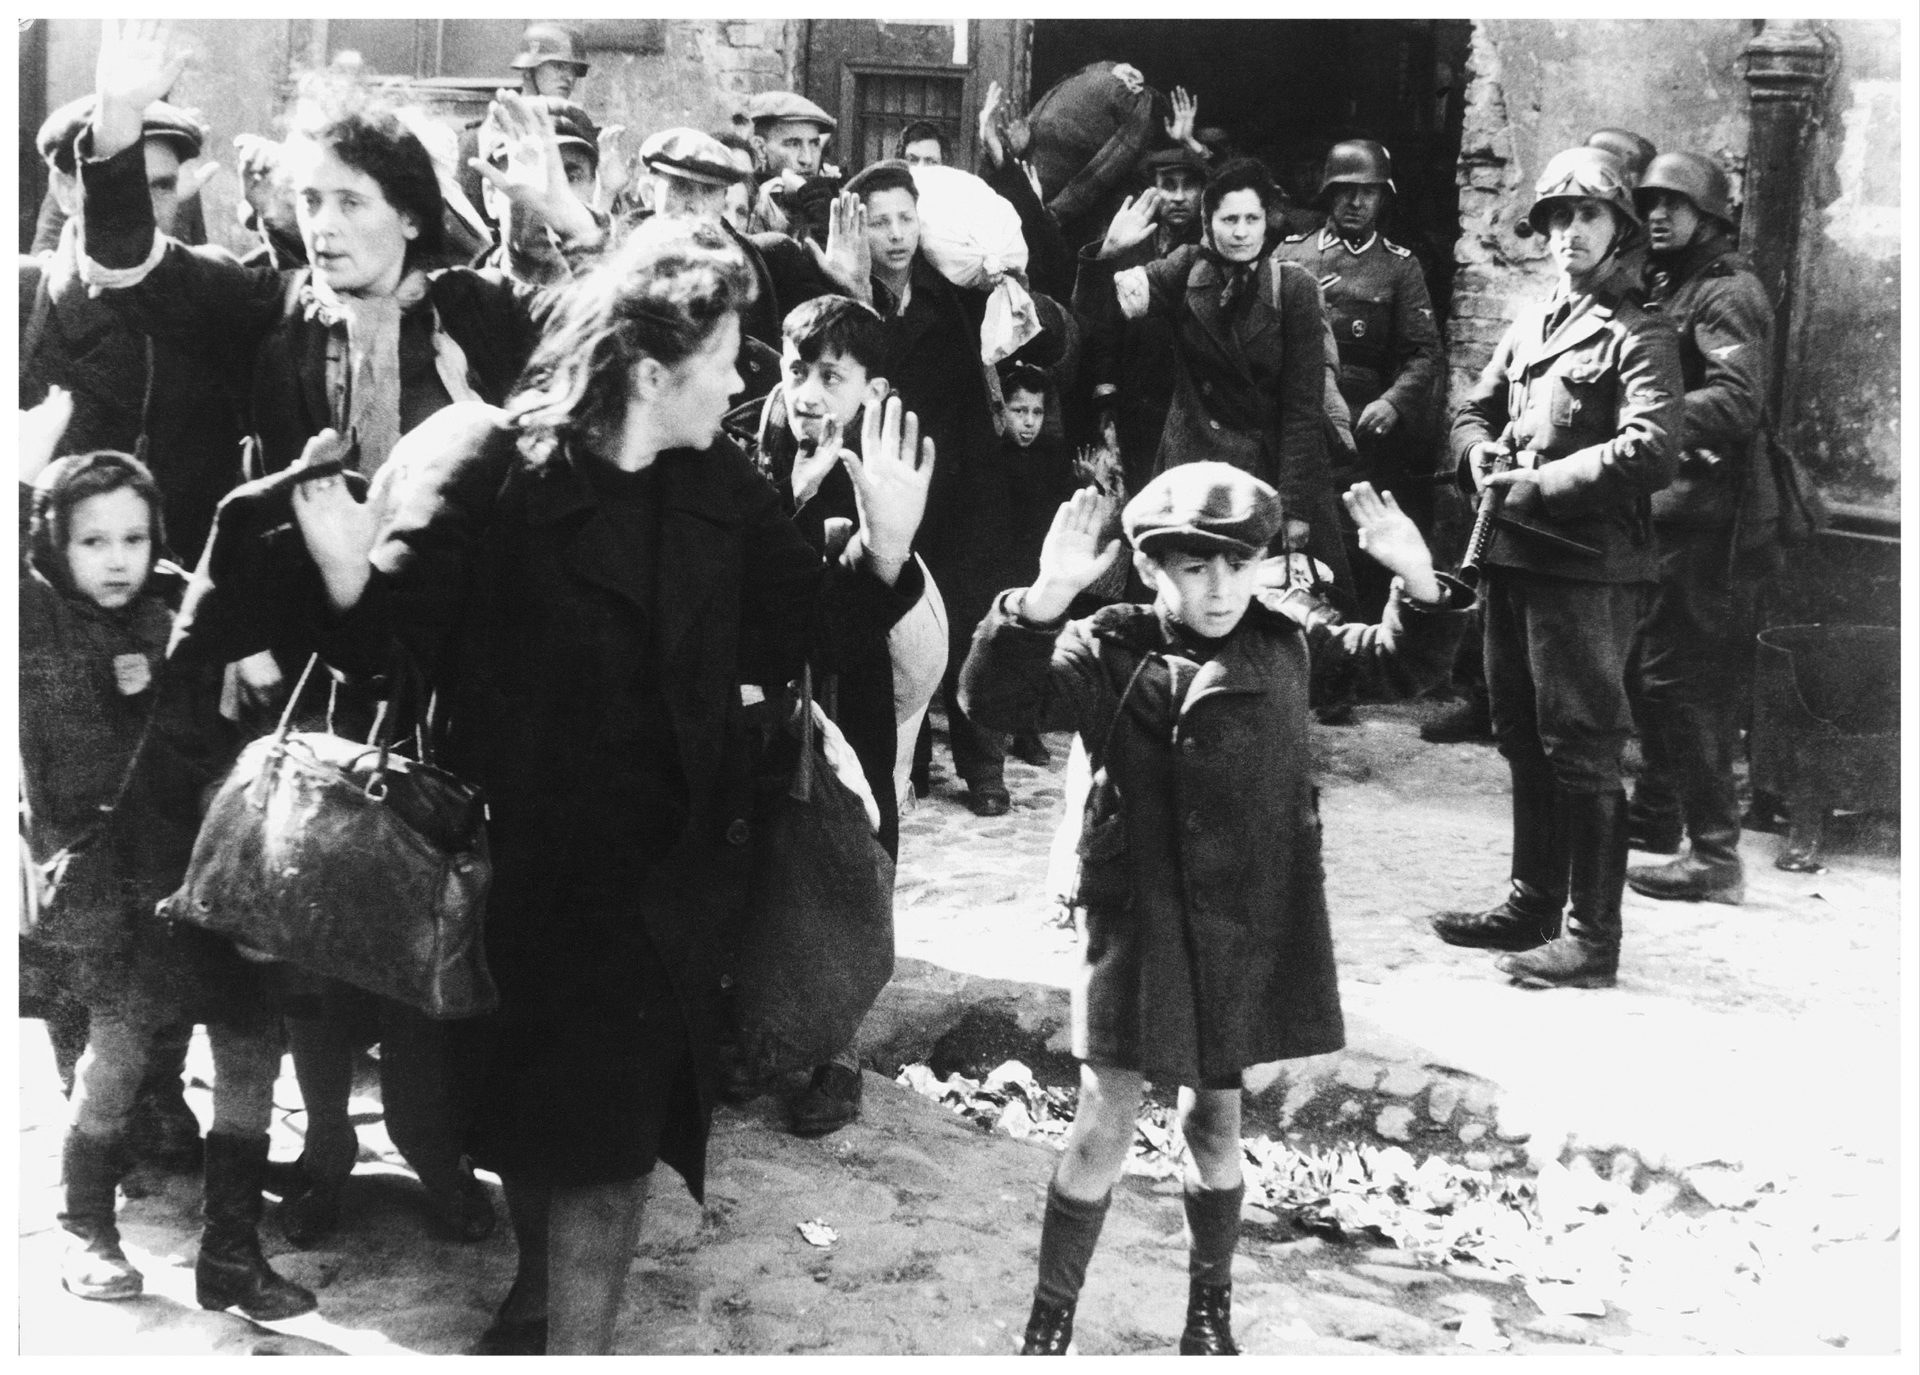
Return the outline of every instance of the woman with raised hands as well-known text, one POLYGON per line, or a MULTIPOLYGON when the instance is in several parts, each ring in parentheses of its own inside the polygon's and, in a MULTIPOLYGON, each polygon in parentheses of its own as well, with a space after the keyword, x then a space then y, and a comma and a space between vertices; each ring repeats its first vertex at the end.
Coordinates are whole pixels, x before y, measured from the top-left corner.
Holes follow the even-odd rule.
POLYGON ((336 615, 328 659, 350 673, 377 673, 404 646, 446 703, 442 763, 486 792, 494 873, 485 939, 502 1000, 495 1016, 459 1026, 465 1063, 478 1070, 473 1157, 502 1176, 520 1255, 517 1277, 478 1354, 608 1353, 653 1166, 666 1160, 699 1198, 719 1065, 721 974, 746 893, 751 794, 738 685, 787 683, 817 650, 828 667, 874 647, 924 590, 910 553, 932 471, 932 446, 897 400, 869 409, 860 454, 841 453, 855 487, 860 532, 838 561, 825 563, 783 513, 779 495, 720 429, 739 380, 740 313, 754 290, 746 260, 715 225, 665 221, 641 225, 618 251, 565 290, 522 389, 506 408, 453 406, 405 437, 364 506, 333 476, 301 484, 293 508, 336 615))

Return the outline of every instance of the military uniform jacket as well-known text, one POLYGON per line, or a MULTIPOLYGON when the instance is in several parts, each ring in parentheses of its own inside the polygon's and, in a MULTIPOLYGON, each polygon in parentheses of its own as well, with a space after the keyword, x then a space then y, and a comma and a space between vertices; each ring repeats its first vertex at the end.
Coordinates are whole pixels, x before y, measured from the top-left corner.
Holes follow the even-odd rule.
POLYGON ((1423 418, 1441 367, 1442 347, 1423 273, 1411 252, 1376 232, 1355 249, 1329 227, 1316 232, 1288 237, 1274 252, 1277 257, 1303 265, 1319 282, 1340 356, 1340 390, 1354 412, 1376 399, 1386 399, 1406 424, 1423 418))
POLYGON ((1678 474, 1671 485, 1653 497, 1653 520, 1678 526, 1723 527, 1732 524, 1741 487, 1757 454, 1770 373, 1772 308, 1761 282, 1727 243, 1720 241, 1653 259, 1654 302, 1649 308, 1672 323, 1677 332, 1685 391, 1678 474))
POLYGON ((1509 439, 1514 450, 1538 455, 1539 481, 1513 488, 1504 507, 1509 514, 1599 549, 1597 557, 1573 553, 1504 527, 1496 529, 1486 559, 1490 564, 1585 581, 1636 582, 1657 580, 1648 498, 1671 482, 1678 463, 1683 408, 1678 339, 1668 322, 1638 308, 1608 284, 1595 293, 1555 299, 1520 311, 1454 419, 1449 441, 1462 491, 1474 492, 1468 456, 1474 444, 1509 439), (1548 324, 1564 303, 1569 312, 1551 331, 1548 324))

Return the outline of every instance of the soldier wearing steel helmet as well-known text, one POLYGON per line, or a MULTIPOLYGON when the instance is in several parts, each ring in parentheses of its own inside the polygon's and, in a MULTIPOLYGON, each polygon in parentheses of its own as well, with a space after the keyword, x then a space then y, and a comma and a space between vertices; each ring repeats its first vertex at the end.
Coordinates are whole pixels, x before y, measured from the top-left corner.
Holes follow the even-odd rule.
MULTIPOLYGON (((1339 353, 1339 389, 1353 417, 1353 433, 1366 479, 1392 493, 1425 534, 1430 530, 1432 511, 1428 422, 1433 390, 1441 368, 1442 346, 1421 267, 1409 251, 1379 231, 1396 191, 1388 149, 1371 139, 1337 142, 1328 154, 1316 200, 1329 214, 1321 230, 1288 236, 1276 250, 1276 256, 1303 265, 1320 283, 1339 353)), ((1386 601, 1386 581, 1375 577, 1359 588, 1363 616, 1375 616, 1386 601)), ((1356 571, 1372 561, 1353 560, 1356 571)))
POLYGON ((1583 146, 1555 155, 1538 181, 1528 222, 1546 238, 1559 281, 1550 301, 1520 311, 1454 420, 1451 440, 1464 490, 1504 489, 1504 515, 1483 558, 1484 657, 1496 739, 1512 773, 1514 845, 1509 896, 1488 911, 1443 913, 1432 919, 1437 934, 1450 944, 1508 951, 1498 968, 1529 987, 1609 987, 1616 981, 1627 852, 1622 750, 1633 729, 1626 685, 1628 658, 1648 587, 1657 577, 1649 498, 1672 480, 1679 459, 1684 389, 1677 338, 1670 324, 1637 306, 1619 282, 1619 256, 1644 231, 1626 171, 1613 153, 1583 146))
POLYGON ((1772 307, 1762 284, 1736 250, 1728 180, 1719 165, 1694 153, 1672 152, 1654 157, 1634 195, 1649 230, 1651 306, 1678 330, 1685 395, 1678 476, 1652 500, 1660 582, 1640 632, 1633 675, 1645 763, 1628 817, 1635 848, 1665 854, 1687 847, 1673 862, 1628 870, 1629 886, 1652 898, 1738 904, 1744 896, 1743 873, 1737 850, 1740 824, 1733 769, 1756 582, 1776 553, 1764 536, 1742 548, 1736 514, 1757 460, 1769 380, 1772 307))

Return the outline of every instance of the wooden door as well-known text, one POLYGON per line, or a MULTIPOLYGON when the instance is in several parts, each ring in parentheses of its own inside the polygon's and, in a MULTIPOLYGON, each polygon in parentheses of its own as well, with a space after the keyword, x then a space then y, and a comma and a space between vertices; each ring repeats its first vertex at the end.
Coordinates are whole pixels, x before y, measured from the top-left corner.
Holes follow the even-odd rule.
POLYGON ((996 19, 905 23, 886 20, 809 20, 802 92, 840 121, 828 157, 849 175, 867 164, 893 155, 900 131, 916 119, 932 122, 948 135, 955 165, 971 171, 978 160, 977 115, 989 82, 997 80, 1013 99, 1023 92, 1027 21, 996 19))

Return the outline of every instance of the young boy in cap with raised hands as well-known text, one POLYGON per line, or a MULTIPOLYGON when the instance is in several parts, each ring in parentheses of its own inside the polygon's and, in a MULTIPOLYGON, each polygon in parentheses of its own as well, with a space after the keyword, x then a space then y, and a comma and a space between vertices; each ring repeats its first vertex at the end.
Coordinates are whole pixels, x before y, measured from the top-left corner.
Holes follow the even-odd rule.
POLYGON ((965 708, 992 730, 1077 730, 1095 769, 1083 817, 1075 898, 1085 958, 1073 990, 1072 1049, 1083 1064, 1078 1112, 1049 1189, 1039 1253, 1039 1280, 1022 1354, 1063 1354, 1071 1341, 1076 1300, 1128 1150, 1145 1083, 1179 1084, 1180 1125, 1188 1150, 1183 1199, 1191 1237, 1189 1306, 1181 1354, 1238 1354, 1230 1328, 1231 1264, 1241 1211, 1240 1091, 1270 1085, 1282 1060, 1337 1051, 1345 1044, 1322 876, 1319 820, 1307 739, 1309 662, 1343 660, 1404 695, 1440 677, 1449 663, 1473 598, 1463 586, 1435 572, 1424 540, 1391 498, 1359 483, 1344 496, 1365 550, 1398 579, 1380 625, 1334 624, 1299 591, 1263 591, 1273 572, 1260 556, 1282 525, 1280 498, 1268 484, 1223 462, 1200 461, 1168 469, 1126 504, 1121 524, 1152 605, 1117 604, 1063 626, 1069 603, 1119 556, 1120 540, 1103 543, 1104 498, 1083 489, 1058 510, 1032 587, 1003 593, 978 631, 960 681, 965 708))

